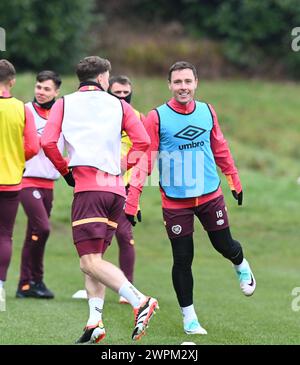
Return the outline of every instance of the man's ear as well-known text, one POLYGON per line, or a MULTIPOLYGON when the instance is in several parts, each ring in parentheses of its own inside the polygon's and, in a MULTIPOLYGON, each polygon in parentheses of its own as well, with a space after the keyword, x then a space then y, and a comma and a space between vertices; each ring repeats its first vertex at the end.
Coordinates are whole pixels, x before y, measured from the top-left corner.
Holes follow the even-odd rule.
POLYGON ((96 79, 99 84, 101 84, 103 78, 103 74, 98 74, 98 75, 96 79))
POLYGON ((14 79, 10 80, 9 83, 8 82, 10 88, 11 88, 15 85, 16 81, 15 77, 14 79))
POLYGON ((96 79, 96 81, 99 85, 100 83, 100 85, 103 89, 102 83, 103 79, 103 75, 101 74, 99 74, 96 79))

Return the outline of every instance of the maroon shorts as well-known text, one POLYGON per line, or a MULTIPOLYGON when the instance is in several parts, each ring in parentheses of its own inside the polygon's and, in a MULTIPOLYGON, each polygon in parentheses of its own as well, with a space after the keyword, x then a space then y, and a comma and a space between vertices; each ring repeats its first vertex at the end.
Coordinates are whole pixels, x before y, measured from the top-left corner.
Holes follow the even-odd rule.
POLYGON ((114 234, 119 242, 122 241, 129 242, 130 244, 134 244, 133 233, 131 224, 127 218, 124 211, 122 211, 118 219, 118 226, 116 230, 111 227, 108 227, 107 235, 106 240, 111 241, 114 234))
POLYGON ((223 195, 222 195, 204 204, 195 207, 179 209, 171 209, 163 208, 163 215, 167 232, 170 239, 190 235, 194 232, 194 214, 198 218, 206 231, 216 231, 229 227, 228 217, 223 195))
POLYGON ((86 242, 84 254, 93 253, 103 253, 111 241, 112 236, 111 231, 114 232, 117 227, 117 221, 123 209, 125 199, 121 196, 110 192, 94 191, 89 191, 85 192, 80 192, 75 194, 72 206, 72 224, 73 240, 75 244, 81 243, 77 248, 84 246, 84 242, 86 242), (103 243, 99 245, 100 240, 103 243), (94 242, 95 246, 90 242, 94 242), (104 242, 105 247, 102 247, 104 242))

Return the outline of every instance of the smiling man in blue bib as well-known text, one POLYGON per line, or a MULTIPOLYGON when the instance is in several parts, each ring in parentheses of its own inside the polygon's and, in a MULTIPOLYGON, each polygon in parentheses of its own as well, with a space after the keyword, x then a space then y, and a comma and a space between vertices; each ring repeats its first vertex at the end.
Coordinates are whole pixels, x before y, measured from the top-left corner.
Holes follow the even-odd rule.
POLYGON ((155 160, 158 156, 159 181, 162 200, 163 215, 168 236, 171 243, 173 258, 172 276, 173 284, 181 310, 183 318, 183 326, 185 334, 202 335, 208 333, 200 324, 193 303, 193 286, 192 263, 194 255, 194 244, 193 240, 194 224, 194 217, 197 217, 206 231, 214 248, 232 263, 239 280, 240 287, 244 295, 249 296, 253 294, 256 286, 255 279, 248 263, 243 254, 241 244, 231 236, 226 208, 217 170, 218 166, 226 178, 234 198, 238 201, 238 205, 242 205, 243 194, 238 172, 227 143, 220 129, 216 113, 210 104, 194 100, 194 96, 198 82, 197 72, 195 66, 188 62, 181 61, 175 63, 169 70, 168 85, 173 97, 166 103, 150 111, 144 123, 146 129, 151 139, 151 144, 147 151, 148 163, 143 165, 139 163, 134 169, 125 209, 126 215, 136 215, 139 200, 146 177, 151 173, 155 160))

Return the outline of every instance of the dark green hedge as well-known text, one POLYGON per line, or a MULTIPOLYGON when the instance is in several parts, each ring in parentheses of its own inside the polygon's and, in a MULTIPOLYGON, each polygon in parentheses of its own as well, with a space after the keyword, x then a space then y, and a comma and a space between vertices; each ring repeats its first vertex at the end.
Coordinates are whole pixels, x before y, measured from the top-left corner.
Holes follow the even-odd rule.
POLYGON ((86 30, 88 29, 91 19, 91 8, 93 4, 93 0, 53 0, 49 1, 35 0, 11 0, 0 2, 0 26, 6 30, 6 51, 0 53, 0 58, 6 58, 12 61, 18 70, 31 70, 52 69, 62 72, 73 72, 74 65, 87 48, 89 40, 86 36, 86 30))

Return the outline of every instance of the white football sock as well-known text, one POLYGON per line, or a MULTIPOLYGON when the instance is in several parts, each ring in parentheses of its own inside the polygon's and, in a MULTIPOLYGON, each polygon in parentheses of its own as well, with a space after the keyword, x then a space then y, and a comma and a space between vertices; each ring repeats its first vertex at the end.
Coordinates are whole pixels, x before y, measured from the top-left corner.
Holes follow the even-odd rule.
POLYGON ((130 304, 135 308, 139 307, 146 299, 146 296, 137 290, 133 285, 133 284, 128 281, 124 283, 119 290, 119 295, 127 299, 130 304))
POLYGON ((90 310, 89 318, 87 323, 87 327, 88 326, 96 325, 101 319, 102 321, 102 313, 104 302, 104 300, 100 298, 94 297, 95 298, 91 298, 88 300, 89 306, 89 312, 90 310))
POLYGON ((243 260, 241 263, 242 264, 236 265, 233 266, 238 270, 240 270, 244 268, 249 268, 249 265, 246 259, 244 257, 243 260))
POLYGON ((5 290, 3 286, 1 287, 0 288, 0 312, 6 310, 6 299, 5 290))
MULTIPOLYGON (((234 265, 235 269, 239 271, 245 269, 246 269, 250 272, 251 271, 248 261, 244 258, 241 264, 237 265, 234 265)), ((249 281, 246 281, 246 283, 250 284, 252 280, 250 276, 249 281)))
POLYGON ((185 307, 181 307, 181 311, 183 316, 183 321, 185 325, 194 319, 198 319, 196 314, 195 311, 193 303, 192 305, 185 307))

